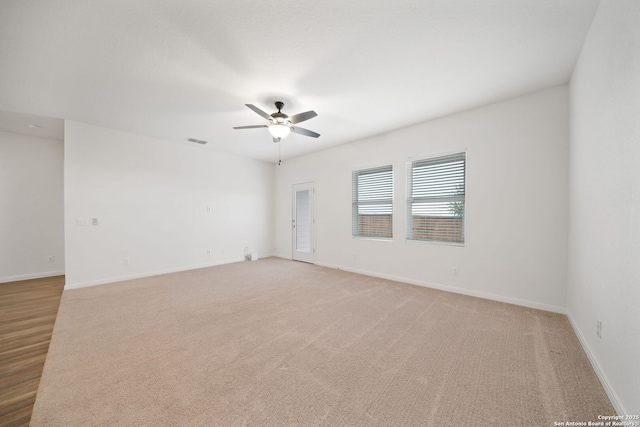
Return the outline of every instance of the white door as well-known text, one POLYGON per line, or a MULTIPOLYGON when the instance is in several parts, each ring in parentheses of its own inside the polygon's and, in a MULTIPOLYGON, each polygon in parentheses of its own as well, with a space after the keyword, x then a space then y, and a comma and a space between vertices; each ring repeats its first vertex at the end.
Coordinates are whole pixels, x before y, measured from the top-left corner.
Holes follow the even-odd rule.
POLYGON ((298 184, 293 185, 293 204, 292 227, 292 246, 293 260, 314 263, 315 259, 314 218, 314 201, 315 191, 313 182, 298 184))

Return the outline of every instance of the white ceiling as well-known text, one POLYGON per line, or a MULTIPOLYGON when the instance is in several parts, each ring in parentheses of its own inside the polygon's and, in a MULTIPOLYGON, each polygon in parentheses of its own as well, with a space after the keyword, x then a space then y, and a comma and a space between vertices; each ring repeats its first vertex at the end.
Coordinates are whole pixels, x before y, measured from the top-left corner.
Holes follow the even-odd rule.
POLYGON ((284 113, 293 114, 313 109, 320 115, 300 125, 323 134, 318 140, 293 134, 281 143, 284 159, 519 95, 567 83, 600 0, 282 0, 277 2, 254 0, 3 0, 0 4, 0 110, 82 122, 157 137, 186 144, 185 138, 192 137, 211 142, 203 147, 275 162, 279 153, 266 129, 232 130, 232 126, 263 124, 263 119, 243 105, 249 102, 271 113, 276 100, 285 101, 284 113))

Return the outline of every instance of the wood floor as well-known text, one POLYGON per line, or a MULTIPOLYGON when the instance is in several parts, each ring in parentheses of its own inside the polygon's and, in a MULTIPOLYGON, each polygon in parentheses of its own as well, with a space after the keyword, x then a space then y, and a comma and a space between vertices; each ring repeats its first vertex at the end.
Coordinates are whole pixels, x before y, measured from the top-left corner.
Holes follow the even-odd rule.
POLYGON ((0 427, 28 426, 48 349, 64 285, 64 276, 45 278, 5 283, 0 283, 0 427))

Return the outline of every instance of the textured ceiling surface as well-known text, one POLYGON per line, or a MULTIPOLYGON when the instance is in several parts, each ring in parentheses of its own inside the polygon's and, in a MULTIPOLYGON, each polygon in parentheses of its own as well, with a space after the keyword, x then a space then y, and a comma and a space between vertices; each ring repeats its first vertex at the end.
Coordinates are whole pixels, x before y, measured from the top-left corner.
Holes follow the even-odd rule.
POLYGON ((249 102, 271 113, 276 99, 285 102, 284 113, 293 114, 313 109, 319 116, 300 125, 323 135, 318 139, 293 134, 282 142, 282 155, 285 159, 519 95, 567 83, 600 0, 405 0, 401 1, 341 0, 283 0, 278 2, 251 0, 83 0, 3 0, 0 4, 0 110, 82 122, 155 137, 186 144, 187 136, 210 141, 202 147, 274 162, 279 152, 266 129, 232 130, 233 126, 263 124, 263 119, 243 105, 249 102))

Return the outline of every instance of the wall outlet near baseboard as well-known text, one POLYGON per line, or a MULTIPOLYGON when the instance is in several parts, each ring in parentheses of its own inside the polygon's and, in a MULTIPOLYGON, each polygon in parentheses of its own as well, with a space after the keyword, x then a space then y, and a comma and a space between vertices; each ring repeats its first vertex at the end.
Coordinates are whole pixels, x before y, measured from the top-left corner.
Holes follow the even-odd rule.
POLYGON ((601 339, 602 337, 602 322, 601 320, 597 320, 596 331, 597 336, 601 339))
POLYGON ((51 255, 47 256, 47 263, 55 263, 55 257, 56 256, 51 255))
POLYGON ((88 226, 90 225, 90 221, 89 218, 85 217, 77 217, 76 220, 76 226, 88 226))
POLYGON ((459 276, 459 269, 458 267, 454 267, 452 270, 452 275, 455 276, 459 276))
POLYGON ((123 266, 129 266, 129 258, 123 258, 123 266))

